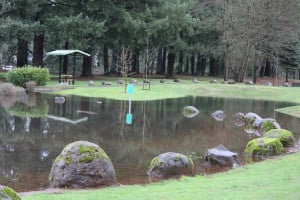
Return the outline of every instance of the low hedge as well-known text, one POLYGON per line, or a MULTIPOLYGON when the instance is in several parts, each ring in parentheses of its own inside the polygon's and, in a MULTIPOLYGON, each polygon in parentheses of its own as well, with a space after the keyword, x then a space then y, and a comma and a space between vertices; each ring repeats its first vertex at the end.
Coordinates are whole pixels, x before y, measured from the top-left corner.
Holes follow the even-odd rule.
POLYGON ((12 69, 14 70, 9 71, 7 76, 7 80, 17 86, 20 86, 24 88, 26 87, 26 83, 29 81, 34 81, 37 85, 38 86, 45 86, 50 78, 49 70, 45 68, 36 67, 30 66, 25 66, 21 68, 12 69))

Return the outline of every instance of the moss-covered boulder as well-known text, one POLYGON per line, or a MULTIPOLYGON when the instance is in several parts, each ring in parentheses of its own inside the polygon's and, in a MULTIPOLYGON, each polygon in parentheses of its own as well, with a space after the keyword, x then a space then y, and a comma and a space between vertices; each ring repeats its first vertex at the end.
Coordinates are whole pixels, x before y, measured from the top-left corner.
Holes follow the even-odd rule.
POLYGON ((279 129, 281 128, 277 121, 274 119, 270 118, 266 118, 265 120, 264 118, 260 127, 261 134, 262 133, 264 133, 269 131, 273 129, 279 129))
POLYGON ((78 141, 70 144, 65 147, 61 153, 55 160, 52 166, 51 171, 49 177, 50 185, 53 187, 81 188, 88 187, 93 187, 103 185, 110 185, 114 184, 116 180, 115 171, 110 159, 104 151, 96 144, 85 141, 78 141))
POLYGON ((192 160, 188 157, 182 154, 178 153, 170 152, 166 152, 152 159, 152 160, 148 169, 147 174, 151 180, 155 180, 159 179, 164 178, 181 175, 185 174, 186 175, 190 175, 192 174, 194 165, 192 160))
POLYGON ((258 115, 254 113, 250 112, 251 113, 247 113, 244 117, 244 123, 245 121, 244 128, 245 132, 252 134, 252 133, 258 136, 260 136, 264 133, 272 129, 279 129, 281 128, 279 124, 275 119, 269 118, 262 118, 258 115))
POLYGON ((17 193, 11 188, 6 186, 0 185, 0 199, 3 200, 21 200, 21 199, 17 193))
POLYGON ((265 133, 264 134, 263 136, 267 138, 279 138, 284 147, 287 147, 293 145, 294 141, 294 137, 292 133, 290 131, 283 129, 272 129, 265 133))
POLYGON ((279 138, 258 138, 250 141, 248 143, 245 149, 245 153, 249 155, 260 155, 264 156, 269 155, 277 155, 282 153, 283 151, 283 146, 279 138))

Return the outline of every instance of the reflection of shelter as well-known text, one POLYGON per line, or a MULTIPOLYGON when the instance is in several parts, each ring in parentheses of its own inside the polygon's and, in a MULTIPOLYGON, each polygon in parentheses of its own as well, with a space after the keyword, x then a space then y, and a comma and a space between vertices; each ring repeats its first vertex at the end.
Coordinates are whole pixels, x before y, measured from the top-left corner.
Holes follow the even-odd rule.
POLYGON ((52 51, 45 54, 48 56, 60 56, 59 73, 59 83, 64 82, 65 82, 70 84, 71 80, 73 85, 74 85, 75 77, 75 69, 76 55, 79 54, 86 56, 90 56, 91 55, 87 53, 79 50, 54 50, 56 51, 52 51), (62 56, 66 56, 67 55, 73 55, 73 60, 72 75, 62 75, 61 70, 62 72, 62 56))

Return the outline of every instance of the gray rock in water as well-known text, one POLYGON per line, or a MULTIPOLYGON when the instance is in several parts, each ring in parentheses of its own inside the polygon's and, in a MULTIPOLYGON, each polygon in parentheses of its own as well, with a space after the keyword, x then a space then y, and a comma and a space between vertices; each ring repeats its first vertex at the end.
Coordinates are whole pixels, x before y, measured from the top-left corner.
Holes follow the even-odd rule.
POLYGON ((177 82, 181 82, 181 79, 175 79, 172 81, 177 82))
POLYGON ((87 82, 88 86, 95 86, 95 85, 94 81, 90 80, 87 82))
POLYGON ((65 97, 55 97, 54 102, 55 100, 55 103, 59 104, 63 104, 65 101, 65 97))
POLYGON ((155 180, 157 179, 175 176, 186 174, 184 175, 191 175, 193 171, 193 167, 194 165, 192 160, 188 157, 182 154, 178 153, 171 152, 167 152, 167 153, 160 154, 160 155, 152 159, 151 163, 148 169, 147 174, 151 180, 155 180))
POLYGON ((161 79, 160 78, 160 83, 165 83, 165 80, 161 79))
POLYGON ((238 157, 237 159, 238 154, 234 152, 229 151, 228 149, 221 144, 216 147, 211 149, 207 149, 205 157, 205 161, 207 161, 212 165, 229 166, 233 167, 231 166, 238 164, 238 157))
POLYGON ((218 110, 211 114, 211 115, 215 120, 219 121, 223 121, 225 119, 226 115, 223 110, 218 110))
POLYGON ((193 83, 199 83, 200 81, 196 79, 193 79, 193 83))
POLYGON ((245 117, 244 113, 239 112, 237 113, 233 116, 234 119, 233 120, 235 125, 238 126, 244 126, 245 124, 245 117))
POLYGON ((192 118, 199 114, 199 110, 193 106, 186 106, 182 109, 181 113, 187 118, 192 118))
POLYGON ((210 80, 210 83, 217 83, 217 80, 213 79, 215 80, 210 80))
POLYGON ((96 144, 85 141, 78 141, 70 144, 65 147, 61 153, 55 160, 52 166, 49 176, 50 185, 53 187, 71 188, 75 188, 94 187, 102 185, 113 185, 116 181, 115 171, 110 159, 104 151, 96 144))

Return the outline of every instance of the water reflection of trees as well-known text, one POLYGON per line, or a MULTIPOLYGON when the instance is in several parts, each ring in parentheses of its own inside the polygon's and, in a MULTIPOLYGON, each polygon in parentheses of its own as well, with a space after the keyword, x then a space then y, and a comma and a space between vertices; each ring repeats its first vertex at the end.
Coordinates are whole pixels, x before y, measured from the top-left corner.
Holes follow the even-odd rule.
MULTIPOLYGON (((1 162, 0 167, 5 175, 0 178, 0 184, 8 180, 6 176, 24 183, 24 181, 30 182, 30 174, 38 172, 43 179, 40 184, 47 184, 47 177, 53 161, 66 144, 79 140, 85 140, 96 143, 102 147, 110 157, 119 175, 134 176, 138 173, 146 175, 146 167, 153 157, 167 151, 172 151, 187 154, 193 152, 202 155, 206 149, 214 147, 221 143, 232 151, 241 152, 249 139, 241 129, 233 125, 233 115, 237 112, 256 112, 262 116, 272 114, 274 105, 269 103, 249 101, 219 99, 215 98, 197 98, 193 97, 187 98, 162 100, 146 102, 132 102, 133 125, 126 125, 125 121, 128 110, 128 101, 101 100, 93 98, 66 96, 64 104, 54 104, 54 96, 48 95, 37 97, 36 102, 43 101, 47 106, 47 115, 73 120, 87 118, 87 120, 77 123, 68 123, 50 118, 40 116, 32 117, 30 124, 30 130, 27 134, 23 129, 27 119, 20 117, 25 115, 15 116, 7 113, 7 108, 0 107, 0 156, 1 162), (181 113, 181 109, 188 105, 195 106, 200 112, 195 118, 187 119, 181 113), (222 123, 211 119, 211 112, 219 109, 224 110, 227 116, 222 123), (8 119, 13 120, 16 128, 12 129, 8 119), (11 169, 13 172, 9 176, 11 169)), ((25 113, 29 113, 29 108, 25 113)))

